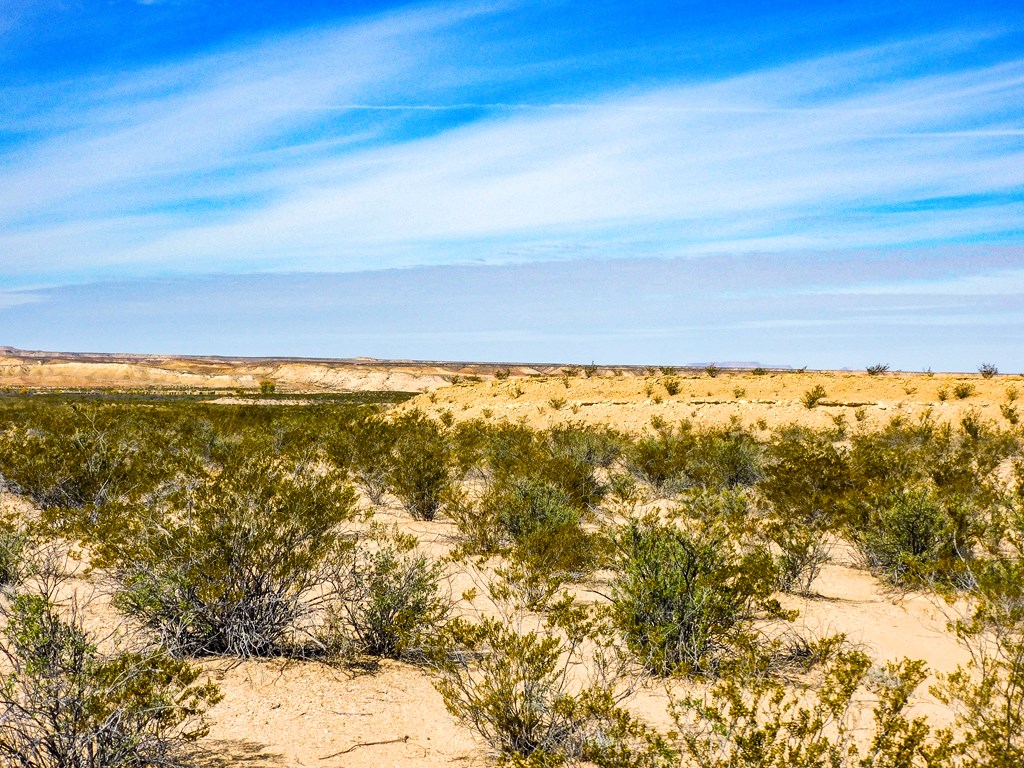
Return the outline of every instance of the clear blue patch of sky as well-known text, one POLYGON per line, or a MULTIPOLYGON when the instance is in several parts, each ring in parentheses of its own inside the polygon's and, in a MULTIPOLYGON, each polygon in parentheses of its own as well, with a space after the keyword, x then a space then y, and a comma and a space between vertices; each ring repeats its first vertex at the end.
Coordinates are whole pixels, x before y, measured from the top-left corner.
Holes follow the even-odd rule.
MULTIPOLYGON (((578 62, 575 74, 596 72, 627 85, 640 76, 718 76, 865 44, 955 28, 1014 30, 1024 17, 1020 4, 1010 2, 966 3, 946 0, 860 3, 753 1, 722 3, 700 1, 608 0, 583 3, 563 2, 477 3, 479 7, 508 7, 497 28, 501 35, 477 41, 471 35, 451 42, 453 52, 479 66, 514 63, 525 67, 525 83, 531 86, 529 65, 570 57, 578 62)), ((3 41, 4 80, 22 83, 167 62, 262 36, 332 25, 394 10, 427 7, 422 3, 364 0, 360 2, 309 0, 299 3, 280 0, 178 0, 89 2, 82 0, 5 0, 0 7, 10 28, 3 41)), ((1010 37, 975 55, 979 61, 1011 52, 1020 42, 1010 37)))

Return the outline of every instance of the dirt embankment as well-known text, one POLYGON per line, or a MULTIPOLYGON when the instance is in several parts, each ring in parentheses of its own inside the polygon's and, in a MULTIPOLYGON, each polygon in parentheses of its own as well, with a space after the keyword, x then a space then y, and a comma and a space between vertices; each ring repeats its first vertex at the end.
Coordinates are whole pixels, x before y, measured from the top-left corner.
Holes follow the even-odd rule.
POLYGON ((0 387, 26 388, 105 388, 183 390, 211 390, 256 389, 263 380, 272 381, 280 392, 415 391, 444 385, 457 376, 475 373, 476 365, 457 363, 425 363, 363 359, 339 360, 195 357, 43 353, 0 348, 0 387))
POLYGON ((525 376, 477 382, 467 381, 432 389, 408 401, 403 407, 417 408, 436 415, 447 412, 457 419, 481 418, 494 421, 521 421, 537 428, 568 421, 607 425, 636 434, 650 427, 653 418, 672 423, 686 418, 699 425, 719 425, 736 422, 750 429, 768 431, 780 425, 799 424, 817 428, 834 428, 840 425, 877 427, 900 415, 916 420, 928 412, 936 421, 960 424, 965 417, 1006 426, 1024 412, 1024 377, 953 374, 913 374, 891 373, 876 376, 849 372, 723 372, 713 376, 697 372, 672 375, 525 376))

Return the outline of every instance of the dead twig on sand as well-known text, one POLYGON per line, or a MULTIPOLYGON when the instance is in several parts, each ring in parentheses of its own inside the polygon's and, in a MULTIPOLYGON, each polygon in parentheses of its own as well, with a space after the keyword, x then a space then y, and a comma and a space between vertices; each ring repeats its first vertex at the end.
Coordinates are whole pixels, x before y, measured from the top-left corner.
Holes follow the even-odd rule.
POLYGON ((320 760, 326 760, 349 753, 360 747, 383 745, 398 743, 405 743, 409 740, 409 736, 407 736, 387 740, 357 743, 346 749, 336 753, 326 756, 320 758, 320 760))

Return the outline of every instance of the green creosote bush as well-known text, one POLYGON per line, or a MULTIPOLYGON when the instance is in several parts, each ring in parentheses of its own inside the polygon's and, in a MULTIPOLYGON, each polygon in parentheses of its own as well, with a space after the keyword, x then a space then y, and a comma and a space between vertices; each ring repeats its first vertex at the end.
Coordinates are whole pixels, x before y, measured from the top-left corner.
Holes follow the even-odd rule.
POLYGON ((963 434, 975 441, 980 439, 986 430, 986 424, 977 410, 973 407, 961 416, 960 425, 963 434))
POLYGON ((890 368, 888 364, 874 364, 866 367, 866 372, 871 376, 878 376, 888 372, 890 368))
POLYGON ((822 384, 818 384, 813 387, 805 391, 801 398, 802 404, 808 409, 813 409, 828 395, 822 384))
POLYGON ((663 379, 662 383, 668 395, 673 396, 677 395, 680 391, 681 387, 681 383, 678 378, 670 376, 663 379))
POLYGON ((949 390, 945 387, 940 387, 937 391, 937 399, 941 402, 946 402, 949 397, 949 390))
POLYGON ((478 479, 483 479, 484 475, 482 466, 484 451, 490 427, 483 418, 474 418, 461 421, 453 425, 450 429, 446 430, 452 453, 452 461, 456 477, 478 479))
POLYGON ((639 479, 650 484, 655 490, 671 492, 689 487, 720 488, 754 485, 761 477, 761 447, 750 433, 742 429, 727 428, 696 431, 689 422, 683 422, 677 427, 670 426, 664 420, 651 418, 656 434, 644 436, 626 447, 625 460, 627 469, 639 479))
POLYGON ((667 376, 674 376, 677 372, 677 368, 673 366, 660 366, 658 370, 659 370, 662 375, 667 376))
POLYGON ((553 606, 541 622, 531 626, 521 617, 486 617, 476 622, 458 618, 449 623, 434 648, 433 660, 438 676, 435 683, 450 714, 477 732, 497 754, 500 764, 522 766, 555 766, 585 763, 610 768, 666 764, 671 754, 664 740, 621 706, 633 691, 616 684, 621 680, 622 661, 615 649, 614 632, 592 612, 565 599, 553 606))
POLYGON ((860 524, 874 510, 888 503, 891 498, 918 487, 931 487, 940 501, 951 509, 963 504, 969 504, 975 508, 972 513, 983 519, 985 510, 996 509, 1001 492, 997 469, 1002 462, 1020 452, 1019 438, 1011 433, 999 432, 982 420, 971 418, 958 432, 949 424, 937 424, 928 413, 914 421, 896 416, 880 430, 856 433, 851 440, 851 469, 857 489, 856 505, 860 524))
POLYGON ((714 363, 710 363, 710 364, 704 367, 703 370, 709 377, 714 378, 723 370, 719 366, 714 363))
POLYGON ((834 426, 825 433, 827 438, 833 441, 838 442, 844 440, 848 433, 848 423, 846 414, 842 413, 829 415, 833 425, 834 426))
POLYGON ((521 541, 538 531, 567 525, 580 526, 582 515, 580 508, 574 504, 564 490, 549 482, 527 478, 516 478, 505 484, 493 486, 483 501, 483 505, 494 518, 502 537, 509 543, 521 541))
POLYGON ((705 523, 695 520, 691 530, 649 517, 633 520, 617 535, 618 558, 611 596, 611 613, 615 624, 632 653, 649 672, 658 675, 712 675, 740 646, 750 643, 749 620, 761 609, 777 615, 782 612, 770 598, 777 577, 770 555, 760 548, 741 554, 726 527, 717 522, 705 523))
POLYGON ((0 636, 0 657, 3 661, 0 676, 0 764, 14 768, 132 768, 179 765, 183 747, 206 734, 203 713, 222 698, 214 683, 199 683, 200 670, 157 650, 102 652, 86 634, 77 615, 65 619, 51 602, 38 595, 20 594, 0 609, 5 625, 0 636))
POLYGON ((483 555, 502 554, 508 562, 499 576, 519 591, 530 608, 541 608, 564 583, 584 579, 606 558, 607 542, 598 534, 587 531, 582 525, 589 516, 589 510, 576 504, 563 488, 542 479, 517 476, 492 485, 485 493, 478 506, 459 524, 465 538, 463 548, 467 553, 483 555))
POLYGON ((954 715, 953 727, 939 733, 947 751, 949 764, 965 768, 981 768, 1024 765, 1024 564, 1017 556, 979 564, 975 571, 975 585, 963 614, 951 623, 950 628, 970 653, 971 663, 957 668, 954 672, 940 676, 931 693, 952 708, 954 715))
POLYGON ((259 392, 261 396, 269 396, 275 394, 276 390, 276 383, 268 379, 259 381, 259 392))
POLYGON ((562 456, 589 467, 607 469, 612 466, 621 455, 625 441, 624 437, 616 431, 607 427, 587 425, 581 422, 569 422, 553 426, 546 433, 551 452, 555 456, 562 456))
POLYGON ((975 510, 972 506, 953 502, 943 503, 931 488, 923 487, 898 493, 871 510, 863 527, 855 532, 855 541, 869 567, 897 586, 912 586, 939 582, 953 586, 963 583, 967 564, 973 556, 974 545, 977 539, 975 510))
POLYGON ((808 430, 779 431, 768 448, 763 480, 758 484, 758 494, 768 506, 768 517, 763 523, 762 534, 778 553, 779 589, 808 593, 814 580, 829 557, 829 539, 832 533, 839 531, 845 519, 849 501, 848 497, 853 488, 848 455, 820 436, 808 430))
POLYGON ((504 380, 508 379, 511 373, 510 369, 506 368, 500 368, 495 370, 494 375, 495 379, 500 380, 504 380))
POLYGON ((396 529, 389 531, 377 526, 369 540, 360 541, 345 559, 336 587, 337 600, 330 609, 328 642, 347 653, 397 659, 422 659, 429 638, 450 616, 454 603, 445 583, 445 567, 443 562, 431 559, 417 550, 417 539, 396 529))
POLYGON ((974 394, 975 390, 974 385, 966 382, 957 383, 953 388, 953 394, 958 399, 968 399, 974 394))
POLYGON ((860 431, 852 437, 849 457, 851 477, 857 491, 857 505, 864 514, 875 507, 886 502, 892 495, 929 479, 929 471, 939 455, 948 452, 951 446, 951 433, 937 426, 928 416, 914 423, 896 416, 881 429, 869 431, 860 431))
POLYGON ((922 661, 903 660, 876 668, 862 651, 843 648, 826 660, 822 673, 789 681, 743 664, 728 669, 704 694, 673 699, 671 710, 676 731, 669 743, 679 756, 678 765, 708 768, 751 766, 770 768, 1007 768, 1024 762, 1024 576, 1019 559, 1000 559, 977 568, 976 586, 961 617, 950 626, 971 653, 971 663, 939 676, 930 693, 953 710, 953 724, 935 731, 923 716, 911 717, 907 707, 928 673, 922 661), (874 702, 869 725, 856 715, 867 694, 874 702))
POLYGON ((777 677, 740 668, 724 675, 702 695, 673 699, 671 710, 675 726, 672 746, 678 751, 680 767, 690 768, 939 768, 944 752, 929 740, 930 730, 924 718, 908 718, 907 709, 911 696, 927 675, 923 662, 903 660, 876 670, 862 651, 842 649, 829 661, 815 683, 793 687, 777 677), (869 692, 876 700, 870 725, 857 721, 858 704, 869 692))
POLYGON ((635 477, 627 472, 612 472, 608 479, 609 497, 612 502, 622 505, 629 505, 640 501, 643 497, 640 487, 635 477))
POLYGON ((989 363, 985 363, 980 365, 978 369, 981 376, 985 379, 990 379, 997 375, 999 371, 996 365, 989 363))
POLYGON ((461 503, 462 498, 453 445, 448 432, 419 412, 405 414, 394 421, 394 441, 391 454, 388 480, 391 492, 397 497, 414 519, 431 521, 442 511, 449 511, 461 503))
POLYGON ((1019 414, 1015 406, 1008 404, 1000 404, 1000 410, 1001 414, 1008 423, 1015 426, 1019 423, 1019 414))
POLYGON ((558 397, 551 397, 548 402, 551 408, 557 411, 566 405, 566 399, 558 397))
POLYGON ((515 478, 526 478, 549 483, 563 490, 573 505, 582 508, 597 506, 606 491, 604 484, 598 479, 597 470, 611 465, 618 456, 622 443, 621 436, 606 428, 594 428, 576 424, 559 425, 549 430, 537 432, 521 425, 504 425, 488 428, 482 458, 486 476, 491 484, 503 485, 515 478))
POLYGON ((318 472, 307 465, 274 457, 267 452, 248 455, 244 452, 219 470, 195 477, 157 504, 123 506, 93 541, 95 565, 110 570, 116 581, 115 603, 154 632, 173 653, 194 655, 221 654, 249 657, 302 649, 296 634, 303 620, 321 607, 310 592, 327 581, 343 541, 339 526, 355 516, 355 494, 336 472, 318 472))
POLYGON ((347 472, 355 481, 374 505, 381 505, 388 489, 392 446, 395 439, 395 427, 375 413, 364 417, 348 420, 336 426, 325 439, 325 453, 339 470, 347 472))
POLYGON ((0 509, 0 591, 20 584, 24 576, 26 560, 26 550, 28 546, 28 535, 23 524, 18 515, 0 509))

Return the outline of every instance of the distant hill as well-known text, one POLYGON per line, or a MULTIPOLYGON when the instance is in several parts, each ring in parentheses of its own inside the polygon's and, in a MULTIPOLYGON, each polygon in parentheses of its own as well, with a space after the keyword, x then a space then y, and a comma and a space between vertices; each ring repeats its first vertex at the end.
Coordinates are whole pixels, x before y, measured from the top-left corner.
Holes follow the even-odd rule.
MULTIPOLYGON (((607 376, 614 375, 638 376, 669 369, 701 371, 711 363, 695 363, 682 366, 590 365, 559 363, 386 360, 369 357, 341 358, 195 356, 128 353, 64 352, 23 350, 4 345, 0 349, 0 386, 71 388, 79 387, 224 389, 257 389, 261 380, 272 380, 282 391, 317 392, 383 390, 394 391, 420 391, 450 383, 460 377, 528 376, 574 374, 607 376)), ((713 363, 719 367, 731 369, 769 368, 789 371, 792 366, 768 366, 755 362, 726 361, 713 363)))

